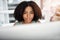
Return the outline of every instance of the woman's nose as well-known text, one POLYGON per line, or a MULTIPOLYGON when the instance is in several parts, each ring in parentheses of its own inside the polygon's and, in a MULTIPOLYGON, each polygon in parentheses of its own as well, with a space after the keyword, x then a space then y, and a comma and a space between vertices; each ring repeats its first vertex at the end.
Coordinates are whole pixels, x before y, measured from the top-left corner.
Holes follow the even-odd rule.
POLYGON ((27 14, 27 17, 30 17, 30 14, 27 14))

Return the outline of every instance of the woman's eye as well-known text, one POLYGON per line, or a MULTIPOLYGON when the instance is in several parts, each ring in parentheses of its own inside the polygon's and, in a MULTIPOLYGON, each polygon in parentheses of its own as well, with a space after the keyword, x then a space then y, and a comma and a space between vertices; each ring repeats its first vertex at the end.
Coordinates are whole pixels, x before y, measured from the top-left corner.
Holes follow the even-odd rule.
POLYGON ((33 14, 32 12, 31 14, 33 14))
POLYGON ((26 12, 23 13, 26 14, 26 12))
POLYGON ((32 14, 33 14, 33 12, 29 12, 32 14))

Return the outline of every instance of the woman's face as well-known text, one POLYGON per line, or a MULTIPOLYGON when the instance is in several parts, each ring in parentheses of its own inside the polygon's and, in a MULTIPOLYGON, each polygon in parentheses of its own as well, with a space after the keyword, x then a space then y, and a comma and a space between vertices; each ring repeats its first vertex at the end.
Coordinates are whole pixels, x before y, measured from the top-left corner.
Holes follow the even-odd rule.
POLYGON ((23 17, 24 21, 22 22, 27 23, 31 23, 34 17, 34 13, 32 7, 28 6, 25 8, 24 14, 23 12, 23 17))

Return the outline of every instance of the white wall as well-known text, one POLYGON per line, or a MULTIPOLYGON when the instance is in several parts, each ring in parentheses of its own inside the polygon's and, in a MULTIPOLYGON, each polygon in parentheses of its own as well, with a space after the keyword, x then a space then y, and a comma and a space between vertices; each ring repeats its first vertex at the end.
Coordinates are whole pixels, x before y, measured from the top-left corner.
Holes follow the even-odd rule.
POLYGON ((6 14, 2 13, 3 11, 8 10, 7 0, 0 0, 0 9, 1 7, 0 12, 0 21, 3 23, 9 23, 8 19, 9 21, 9 17, 7 13, 6 14), (2 12, 1 13, 1 11, 2 11, 2 12))

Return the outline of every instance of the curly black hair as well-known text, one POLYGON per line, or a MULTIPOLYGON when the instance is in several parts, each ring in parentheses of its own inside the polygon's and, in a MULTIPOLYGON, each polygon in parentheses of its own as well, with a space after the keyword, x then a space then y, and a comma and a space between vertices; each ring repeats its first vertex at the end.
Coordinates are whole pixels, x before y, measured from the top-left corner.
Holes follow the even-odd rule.
POLYGON ((34 17, 32 21, 36 21, 34 22, 39 21, 37 20, 42 18, 42 16, 41 9, 39 7, 35 2, 31 1, 24 1, 19 4, 17 6, 14 12, 14 16, 17 21, 20 22, 24 20, 23 17, 24 11, 27 6, 31 6, 34 12, 34 17))

